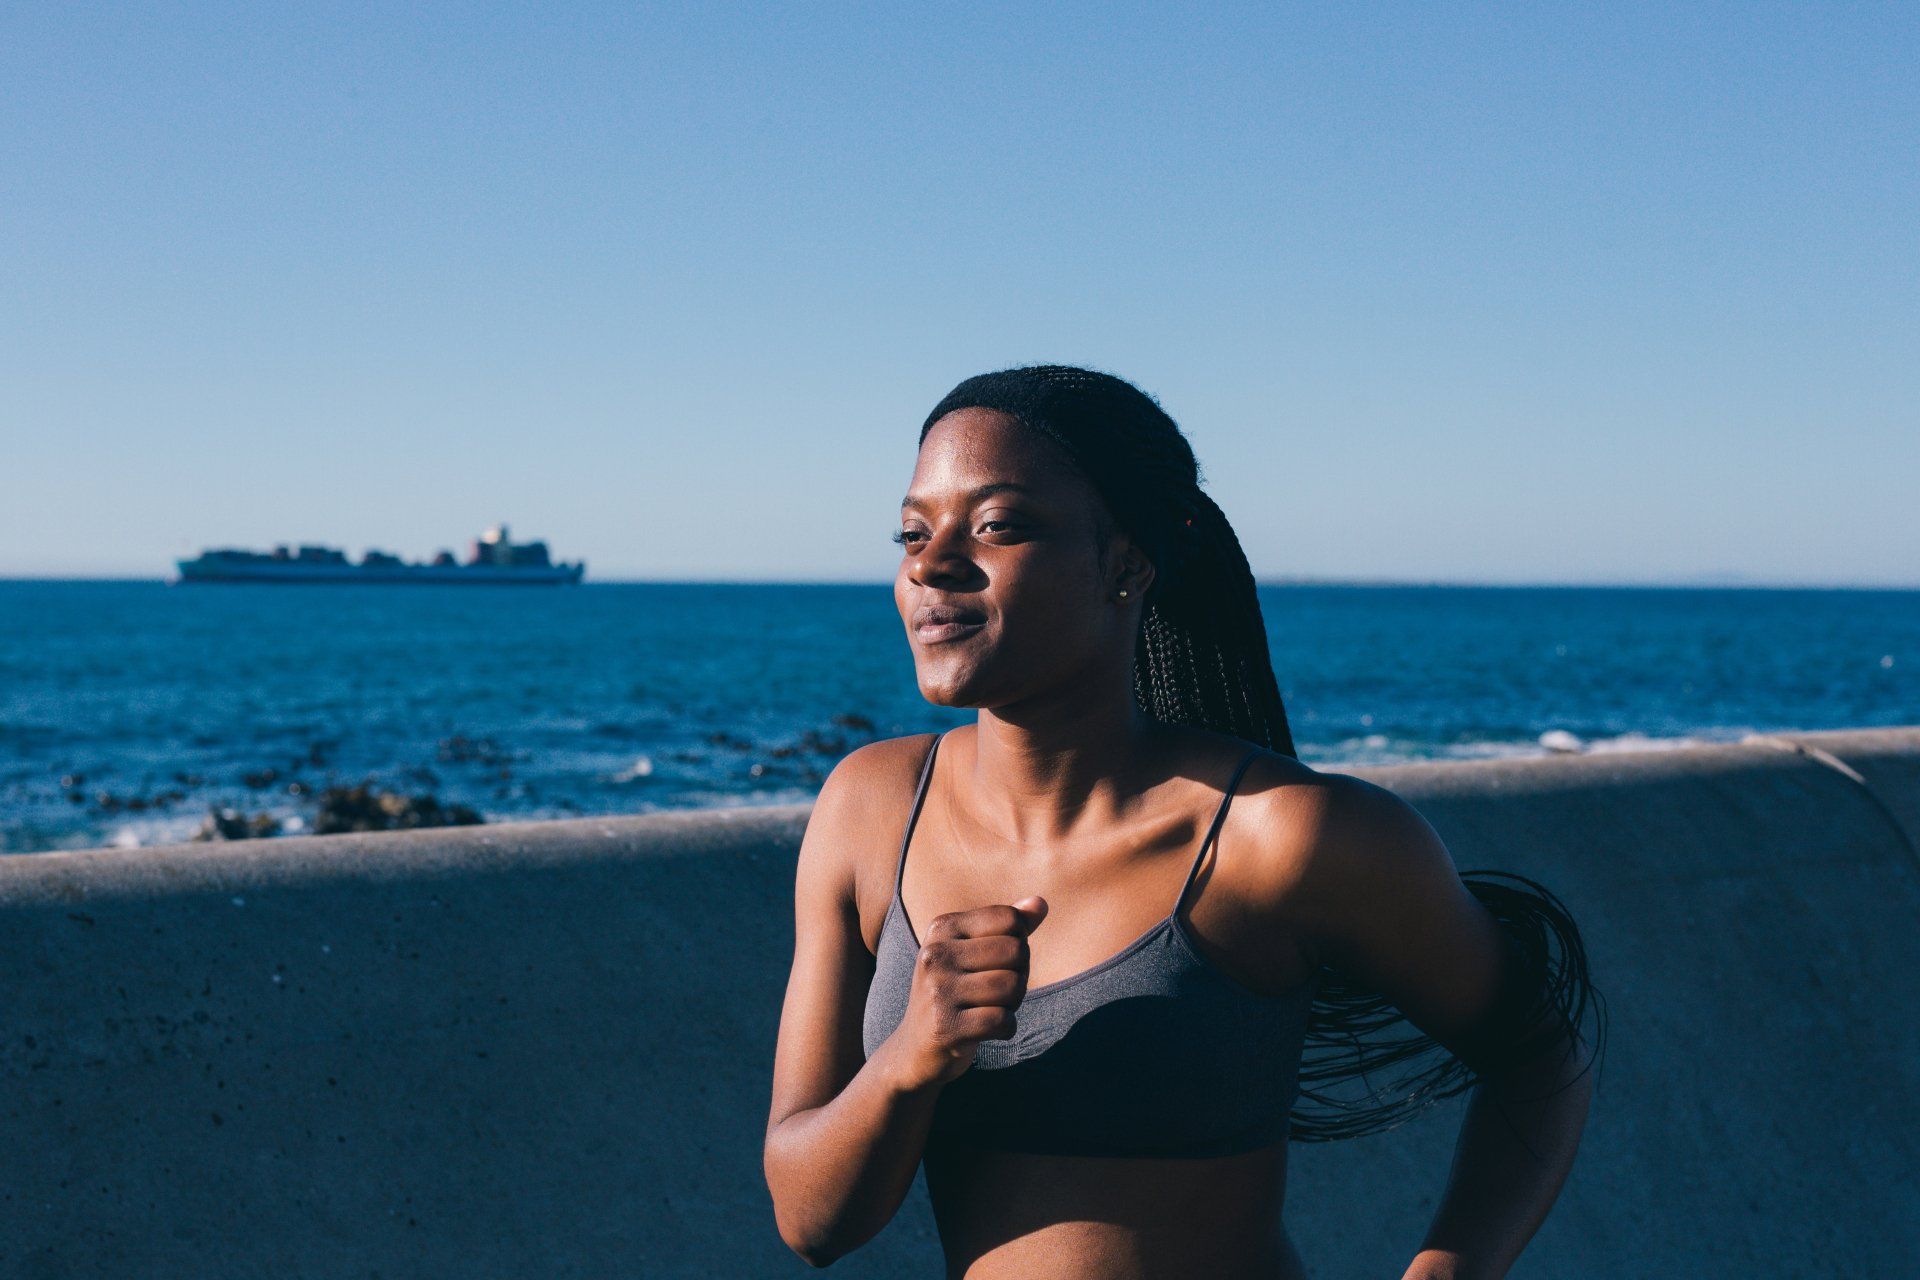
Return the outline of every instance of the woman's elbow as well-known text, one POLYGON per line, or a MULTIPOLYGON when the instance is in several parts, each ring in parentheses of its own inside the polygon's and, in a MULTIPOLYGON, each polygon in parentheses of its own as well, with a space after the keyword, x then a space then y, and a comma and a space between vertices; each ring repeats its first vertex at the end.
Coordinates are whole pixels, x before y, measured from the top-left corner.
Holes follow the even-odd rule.
POLYGON ((850 1251, 848 1247, 832 1239, 830 1235, 790 1223, 776 1212, 776 1223, 781 1239, 794 1254, 814 1268, 823 1268, 831 1265, 850 1251))
POLYGON ((822 1268, 829 1266, 843 1255, 824 1244, 795 1238, 782 1231, 782 1239, 794 1253, 811 1267, 822 1268))
POLYGON ((830 1265, 848 1252, 849 1248, 828 1225, 819 1223, 794 1204, 792 1192, 782 1193, 787 1180, 780 1176, 780 1161, 774 1140, 770 1135, 763 1156, 763 1165, 767 1183, 772 1194, 776 1230, 782 1242, 795 1254, 813 1268, 822 1268, 830 1265))
POLYGON ((820 1230, 811 1224, 793 1221, 793 1215, 782 1212, 776 1199, 775 1212, 776 1228, 783 1243, 796 1255, 812 1267, 822 1268, 830 1265, 844 1255, 847 1250, 832 1238, 831 1233, 820 1230))

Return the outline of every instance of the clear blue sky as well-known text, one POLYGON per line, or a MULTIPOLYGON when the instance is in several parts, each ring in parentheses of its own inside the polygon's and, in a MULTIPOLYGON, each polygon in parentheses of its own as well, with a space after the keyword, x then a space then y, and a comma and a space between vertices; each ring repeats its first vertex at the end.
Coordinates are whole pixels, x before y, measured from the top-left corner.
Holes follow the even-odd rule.
POLYGON ((1920 584, 1920 5, 1459 6, 339 6, 246 5, 9 5, 0 27, 0 574, 160 576, 198 547, 312 540, 424 555, 503 517, 604 577, 886 580, 920 417, 961 376, 1022 361, 1089 363, 1135 379, 1181 421, 1258 574, 1482 581, 1670 581, 1723 573, 1766 582, 1920 584))

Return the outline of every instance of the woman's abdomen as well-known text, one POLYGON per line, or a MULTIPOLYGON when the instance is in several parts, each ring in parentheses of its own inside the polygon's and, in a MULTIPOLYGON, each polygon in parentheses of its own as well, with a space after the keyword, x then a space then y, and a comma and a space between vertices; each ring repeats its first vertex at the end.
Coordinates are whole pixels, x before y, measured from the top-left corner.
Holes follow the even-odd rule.
POLYGON ((928 1187, 950 1277, 983 1280, 1045 1275, 1063 1280, 1169 1280, 1205 1275, 1223 1280, 1304 1280, 1304 1269, 1282 1223, 1287 1148, 1284 1143, 1239 1155, 1201 1159, 1129 1158, 1033 1155, 943 1143, 929 1146, 925 1163, 928 1187))

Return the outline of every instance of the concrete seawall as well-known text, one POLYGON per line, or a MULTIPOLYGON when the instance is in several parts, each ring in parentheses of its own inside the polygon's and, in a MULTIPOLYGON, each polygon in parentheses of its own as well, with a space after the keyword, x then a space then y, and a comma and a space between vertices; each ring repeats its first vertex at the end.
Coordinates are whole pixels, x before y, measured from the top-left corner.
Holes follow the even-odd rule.
MULTIPOLYGON (((0 1277, 754 1277, 810 1274, 779 1242, 759 1164, 775 1033, 792 944, 791 874, 807 806, 0 858, 0 1277)), ((1909 1276, 1920 1264, 1920 728, 1793 735, 1726 747, 1350 770, 1395 789, 1427 814, 1463 868, 1509 868, 1547 883, 1576 913, 1612 1017, 1609 1056, 1578 1166, 1514 1276, 1909 1276)), ((1354 1143, 1294 1146, 1287 1221, 1316 1278, 1399 1275, 1442 1188, 1464 1099, 1401 1129, 1354 1143)), ((941 1266, 921 1183, 887 1231, 830 1270, 845 1276, 937 1276, 941 1266)))

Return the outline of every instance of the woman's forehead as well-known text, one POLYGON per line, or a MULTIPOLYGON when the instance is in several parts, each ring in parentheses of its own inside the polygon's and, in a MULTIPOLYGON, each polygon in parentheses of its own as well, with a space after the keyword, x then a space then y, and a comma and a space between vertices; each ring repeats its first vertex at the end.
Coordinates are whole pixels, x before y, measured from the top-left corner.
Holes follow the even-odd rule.
POLYGON ((944 416, 929 430, 918 452, 910 496, 971 490, 989 484, 1016 484, 1041 497, 1077 487, 1080 478, 1053 442, 1002 411, 966 408, 944 416))

